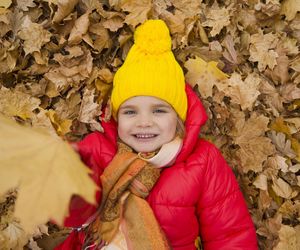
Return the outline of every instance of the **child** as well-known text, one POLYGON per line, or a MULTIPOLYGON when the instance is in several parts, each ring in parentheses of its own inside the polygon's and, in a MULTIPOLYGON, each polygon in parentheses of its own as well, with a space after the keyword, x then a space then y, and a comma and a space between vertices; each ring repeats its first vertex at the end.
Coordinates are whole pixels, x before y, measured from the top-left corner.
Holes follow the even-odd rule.
POLYGON ((94 132, 76 145, 82 159, 93 171, 93 177, 102 190, 97 195, 99 208, 90 205, 77 197, 72 200, 69 217, 65 221, 66 226, 77 227, 57 249, 131 249, 135 250, 144 249, 161 250, 165 249, 188 250, 196 249, 196 242, 199 235, 205 250, 236 250, 257 249, 255 230, 238 184, 231 170, 216 147, 207 141, 198 138, 201 127, 207 119, 203 106, 189 85, 185 84, 184 75, 171 50, 171 39, 166 24, 160 20, 148 20, 136 29, 134 36, 135 41, 124 63, 116 73, 114 79, 114 84, 111 98, 113 115, 116 121, 102 122, 105 133, 94 132))

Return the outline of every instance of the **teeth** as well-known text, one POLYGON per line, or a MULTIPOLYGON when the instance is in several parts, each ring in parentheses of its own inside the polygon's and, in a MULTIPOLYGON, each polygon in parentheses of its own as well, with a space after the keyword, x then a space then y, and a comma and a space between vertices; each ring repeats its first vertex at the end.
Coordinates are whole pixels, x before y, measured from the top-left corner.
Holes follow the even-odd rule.
POLYGON ((156 136, 153 134, 136 134, 135 136, 138 138, 152 138, 156 136))

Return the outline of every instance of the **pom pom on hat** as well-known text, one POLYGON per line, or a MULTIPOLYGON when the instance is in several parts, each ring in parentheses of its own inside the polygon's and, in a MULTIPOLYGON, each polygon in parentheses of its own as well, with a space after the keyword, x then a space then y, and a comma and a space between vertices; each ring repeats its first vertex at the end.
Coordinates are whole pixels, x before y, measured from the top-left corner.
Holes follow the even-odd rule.
POLYGON ((171 38, 169 34, 169 31, 165 23, 161 20, 148 20, 142 25, 137 28, 134 35, 135 45, 142 51, 146 53, 155 54, 160 54, 171 50, 171 38))
POLYGON ((121 104, 128 99, 135 96, 151 96, 159 98, 165 101, 171 105, 183 121, 185 121, 187 109, 187 99, 185 91, 185 84, 184 75, 182 69, 176 60, 171 50, 171 39, 167 25, 161 20, 148 20, 137 28, 134 34, 135 43, 131 48, 123 65, 119 68, 114 77, 113 89, 111 98, 113 114, 116 119, 117 112, 121 104))

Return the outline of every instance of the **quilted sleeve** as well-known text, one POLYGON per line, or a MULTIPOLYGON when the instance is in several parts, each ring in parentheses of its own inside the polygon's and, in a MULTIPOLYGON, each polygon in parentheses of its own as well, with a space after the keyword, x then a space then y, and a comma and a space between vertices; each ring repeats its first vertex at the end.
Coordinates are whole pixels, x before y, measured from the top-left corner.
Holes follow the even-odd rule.
POLYGON ((216 250, 220 249, 225 250, 258 250, 255 229, 239 186, 231 169, 227 164, 220 152, 215 146, 211 145, 208 150, 207 157, 207 164, 203 181, 203 187, 204 187, 197 205, 197 211, 200 227, 200 236, 205 250, 216 250))

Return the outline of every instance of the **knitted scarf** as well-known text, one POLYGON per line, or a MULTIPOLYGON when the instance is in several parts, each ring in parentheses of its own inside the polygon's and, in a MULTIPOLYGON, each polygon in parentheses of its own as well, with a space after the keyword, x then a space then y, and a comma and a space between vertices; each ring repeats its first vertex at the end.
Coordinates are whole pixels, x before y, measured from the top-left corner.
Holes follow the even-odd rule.
POLYGON ((155 167, 150 163, 144 160, 147 156, 143 154, 143 158, 133 152, 129 147, 124 144, 120 143, 118 148, 118 152, 100 177, 102 185, 102 198, 98 213, 94 220, 86 229, 86 233, 87 237, 84 244, 83 249, 88 248, 92 244, 96 246, 94 249, 100 249, 110 243, 117 234, 121 228, 126 240, 127 249, 139 249, 150 250, 159 249, 161 250, 170 249, 168 242, 157 221, 150 206, 145 199, 160 176, 160 168, 155 167))

